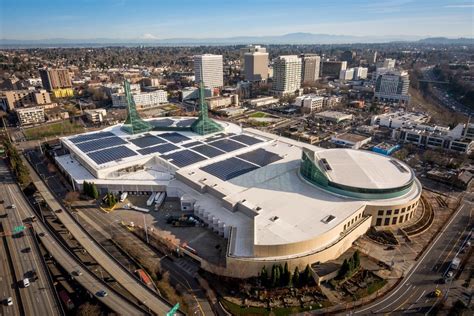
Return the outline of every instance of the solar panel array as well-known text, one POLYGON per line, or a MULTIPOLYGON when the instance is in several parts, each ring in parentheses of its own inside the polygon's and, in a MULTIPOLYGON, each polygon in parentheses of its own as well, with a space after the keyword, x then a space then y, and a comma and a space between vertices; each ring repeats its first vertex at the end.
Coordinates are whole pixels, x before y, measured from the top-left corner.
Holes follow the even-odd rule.
POLYGON ((251 145, 253 145, 263 141, 259 139, 243 134, 239 134, 241 135, 238 135, 230 137, 230 139, 232 139, 250 146, 251 145))
POLYGON ((226 181, 249 172, 259 168, 259 167, 237 158, 233 157, 228 159, 211 164, 200 168, 202 170, 224 181, 226 181))
POLYGON ((193 147, 192 150, 196 151, 210 158, 212 158, 220 155, 225 154, 225 152, 221 150, 208 145, 200 145, 202 146, 193 147))
POLYGON ((103 164, 108 162, 117 160, 137 155, 137 153, 125 146, 119 146, 117 147, 109 148, 97 151, 87 154, 92 160, 98 164, 103 164))
POLYGON ((174 121, 174 120, 166 118, 167 119, 162 119, 149 121, 150 124, 155 127, 167 127, 173 125, 174 121))
POLYGON ((192 142, 180 145, 187 148, 203 144, 204 143, 197 141, 193 141, 195 142, 192 142))
POLYGON ((139 153, 143 155, 145 155, 153 153, 158 153, 163 154, 180 148, 170 143, 164 143, 166 144, 156 145, 158 146, 149 147, 138 150, 139 153))
POLYGON ((240 143, 227 139, 223 139, 216 141, 209 143, 209 145, 211 145, 220 149, 226 152, 229 152, 234 151, 241 148, 246 147, 246 146, 240 143))
POLYGON ((264 149, 259 148, 259 149, 239 155, 237 157, 247 161, 253 163, 262 167, 282 159, 279 155, 268 151, 264 149))
POLYGON ((169 141, 169 142, 176 143, 182 142, 190 139, 190 138, 175 132, 171 132, 173 133, 168 133, 160 134, 159 137, 163 138, 169 141))
POLYGON ((227 137, 235 135, 234 133, 224 134, 226 133, 221 133, 214 135, 205 139, 205 141, 209 143, 210 142, 214 141, 227 137))
POLYGON ((99 139, 108 137, 115 136, 113 133, 109 132, 100 132, 96 133, 81 135, 68 139, 75 144, 79 143, 96 139, 99 139))
POLYGON ((191 151, 186 149, 187 150, 183 150, 179 151, 166 155, 160 157, 169 161, 173 164, 180 168, 183 167, 196 163, 203 160, 206 160, 207 158, 203 156, 191 151))
POLYGON ((148 134, 142 137, 130 140, 129 141, 137 146, 141 148, 148 147, 154 145, 160 144, 165 142, 166 141, 158 137, 148 134))
POLYGON ((77 147, 82 151, 86 153, 89 152, 111 147, 128 143, 121 138, 116 136, 112 136, 114 137, 101 138, 89 141, 76 144, 77 147))
POLYGON ((186 127, 191 126, 194 121, 196 121, 196 119, 192 118, 194 119, 188 119, 182 120, 177 122, 176 125, 178 127, 186 127))

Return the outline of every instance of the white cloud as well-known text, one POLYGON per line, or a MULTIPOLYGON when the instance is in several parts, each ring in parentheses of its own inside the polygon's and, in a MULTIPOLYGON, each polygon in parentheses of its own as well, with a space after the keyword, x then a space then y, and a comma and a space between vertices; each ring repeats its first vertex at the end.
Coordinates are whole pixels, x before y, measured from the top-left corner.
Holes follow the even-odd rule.
POLYGON ((152 34, 148 33, 146 33, 142 35, 142 38, 145 39, 158 39, 157 37, 152 34))

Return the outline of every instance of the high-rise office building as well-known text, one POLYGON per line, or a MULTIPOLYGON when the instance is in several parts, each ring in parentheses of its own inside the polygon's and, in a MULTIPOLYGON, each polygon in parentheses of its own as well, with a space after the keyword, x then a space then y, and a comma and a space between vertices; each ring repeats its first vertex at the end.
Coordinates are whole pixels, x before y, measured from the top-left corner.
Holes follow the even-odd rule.
POLYGON ((410 98, 408 94, 409 82, 409 74, 405 71, 397 72, 399 71, 391 71, 385 73, 378 76, 376 80, 375 93, 374 95, 375 99, 385 101, 397 101, 403 103, 408 103, 410 98))
POLYGON ((353 70, 354 68, 353 80, 357 80, 366 79, 367 77, 368 72, 368 68, 364 67, 354 67, 353 70))
POLYGON ((259 46, 255 46, 258 47, 252 52, 246 52, 244 55, 244 76, 247 81, 255 82, 264 81, 268 80, 268 62, 269 62, 268 58, 269 54, 266 51, 266 49, 259 46))
POLYGON ((248 53, 252 53, 256 52, 265 53, 267 52, 265 48, 259 45, 248 45, 240 49, 240 58, 241 70, 244 71, 245 67, 245 54, 248 53))
POLYGON ((302 82, 314 82, 318 80, 319 80, 320 67, 320 63, 321 61, 320 56, 313 54, 303 54, 300 56, 302 60, 302 82))
POLYGON ((280 56, 274 60, 273 65, 273 85, 272 89, 275 94, 280 95, 288 94, 293 93, 298 90, 301 86, 301 74, 302 62, 300 58, 296 55, 283 55, 285 56, 280 56))
POLYGON ((383 61, 382 68, 386 68, 391 69, 395 68, 396 61, 395 59, 387 58, 383 61))
POLYGON ((354 68, 349 68, 340 71, 339 79, 342 80, 346 81, 347 80, 352 80, 354 76, 354 68))
POLYGON ((194 56, 194 60, 195 82, 199 84, 202 82, 204 83, 205 87, 214 88, 218 88, 223 86, 223 59, 222 55, 205 54, 194 56))
POLYGON ((323 76, 328 76, 339 77, 341 70, 345 70, 347 67, 347 62, 345 61, 325 61, 321 63, 322 70, 321 72, 323 76))

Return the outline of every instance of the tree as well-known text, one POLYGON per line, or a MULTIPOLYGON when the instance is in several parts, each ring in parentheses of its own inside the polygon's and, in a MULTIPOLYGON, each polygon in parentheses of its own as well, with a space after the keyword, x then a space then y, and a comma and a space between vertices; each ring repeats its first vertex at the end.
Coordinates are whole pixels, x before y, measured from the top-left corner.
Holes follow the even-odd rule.
POLYGON ((260 274, 261 283, 265 286, 267 284, 268 280, 268 273, 266 269, 266 266, 263 266, 260 274))
POLYGON ((87 181, 83 181, 83 194, 87 196, 90 196, 90 186, 88 182, 87 181))
POLYGON ((272 265, 271 278, 271 286, 274 287, 276 286, 277 282, 277 278, 276 273, 277 275, 277 269, 275 265, 272 265))
POLYGON ((344 259, 343 264, 342 264, 338 274, 338 278, 344 278, 349 271, 350 269, 349 263, 348 263, 347 259, 344 259))
POLYGON ((299 287, 300 280, 299 279, 300 274, 299 271, 298 266, 296 266, 293 274, 292 281, 294 287, 299 287))
POLYGON ((311 278, 311 273, 309 265, 306 265, 305 270, 304 270, 300 281, 303 285, 307 285, 310 282, 311 278))
POLYGON ((285 286, 289 286, 291 279, 290 280, 291 274, 288 267, 288 263, 286 261, 285 263, 283 273, 282 282, 284 287, 285 286))
POLYGON ((92 182, 91 187, 91 197, 95 199, 98 199, 99 195, 98 189, 97 188, 94 182, 92 182))
POLYGON ((360 254, 358 250, 356 250, 353 255, 355 269, 358 269, 360 266, 360 254))

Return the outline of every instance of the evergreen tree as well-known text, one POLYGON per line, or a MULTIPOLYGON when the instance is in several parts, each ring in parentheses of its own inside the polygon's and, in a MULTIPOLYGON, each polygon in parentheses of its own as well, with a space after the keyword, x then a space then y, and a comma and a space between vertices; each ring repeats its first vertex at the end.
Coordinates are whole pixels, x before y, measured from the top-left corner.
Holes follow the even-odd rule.
POLYGON ((338 277, 341 278, 345 277, 347 273, 348 273, 350 268, 347 259, 344 259, 343 264, 342 264, 338 274, 338 277))
POLYGON ((298 266, 296 266, 294 272, 292 279, 293 286, 295 287, 299 287, 299 282, 300 284, 299 277, 300 273, 299 272, 298 266))
POLYGON ((282 280, 283 286, 288 286, 290 282, 290 272, 288 267, 288 263, 286 261, 285 263, 283 272, 283 276, 282 280))
POLYGON ((284 272, 283 268, 280 263, 277 267, 278 267, 278 285, 281 286, 283 285, 284 281, 284 272))
POLYGON ((90 187, 88 182, 86 181, 84 181, 83 184, 83 191, 84 195, 89 196, 90 196, 90 187))
POLYGON ((92 182, 91 187, 91 197, 97 200, 99 197, 99 193, 97 188, 94 182, 92 182))
POLYGON ((304 285, 308 285, 310 283, 312 276, 311 271, 309 265, 306 265, 305 269, 303 273, 304 285))
POLYGON ((271 286, 274 287, 277 285, 277 269, 275 265, 272 265, 271 280, 271 286))
POLYGON ((358 269, 360 266, 360 254, 358 250, 356 250, 353 255, 355 269, 358 269))
POLYGON ((266 286, 268 282, 268 273, 265 266, 263 266, 260 274, 260 277, 262 285, 266 286))

